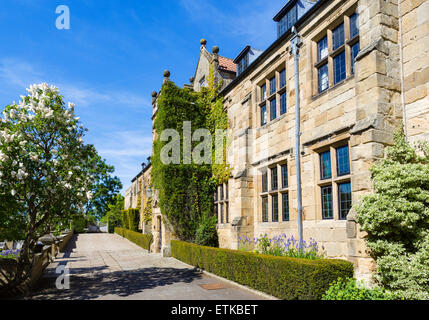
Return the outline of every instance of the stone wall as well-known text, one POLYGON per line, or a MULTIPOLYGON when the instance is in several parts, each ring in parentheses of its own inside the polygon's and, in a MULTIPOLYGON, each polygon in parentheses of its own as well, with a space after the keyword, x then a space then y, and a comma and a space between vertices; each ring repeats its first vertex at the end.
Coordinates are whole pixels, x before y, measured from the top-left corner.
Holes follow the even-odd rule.
POLYGON ((420 140, 424 140, 429 141, 429 97, 428 93, 429 89, 429 0, 400 0, 400 9, 402 17, 401 21, 402 37, 403 69, 404 92, 405 116, 407 120, 406 125, 407 134, 411 141, 420 140))
MULTIPOLYGON (((323 246, 328 257, 344 258, 355 262, 357 278, 368 279, 375 266, 365 247, 365 233, 361 232, 356 222, 355 214, 352 210, 345 221, 340 219, 337 204, 337 185, 345 181, 351 182, 353 204, 358 203, 362 196, 373 191, 369 170, 373 163, 384 156, 384 148, 393 143, 393 133, 403 125, 403 112, 401 100, 401 65, 399 25, 400 9, 397 1, 373 0, 326 1, 298 30, 303 42, 300 52, 299 72, 300 76, 302 175, 304 239, 314 238, 323 246), (317 60, 317 42, 325 35, 332 36, 332 30, 342 22, 345 26, 346 79, 336 84, 333 80, 333 59, 332 40, 327 40, 330 53, 327 62, 329 66, 329 88, 322 93, 318 93, 317 60), (320 166, 319 153, 328 150, 335 152, 335 147, 349 145, 351 172, 348 176, 334 176, 330 181, 320 180, 320 166), (349 40, 357 41, 350 34, 350 16, 357 11, 359 15, 359 31, 360 53, 356 59, 354 72, 352 72, 349 40), (334 202, 334 219, 326 220, 322 218, 321 186, 332 183, 334 202)), ((219 225, 221 247, 236 248, 238 236, 244 235, 258 236, 267 232, 270 236, 283 234, 297 236, 297 194, 295 149, 295 92, 294 57, 290 53, 290 37, 275 47, 238 83, 225 94, 225 100, 231 125, 230 134, 232 142, 227 159, 234 169, 230 184, 230 218, 240 218, 239 226, 219 225), (290 221, 280 222, 262 222, 262 171, 281 164, 288 164, 289 187, 280 191, 289 193, 290 221), (281 93, 286 92, 287 112, 271 121, 268 110, 268 124, 261 126, 260 108, 262 104, 259 89, 265 83, 269 89, 269 80, 275 75, 279 80, 279 72, 286 67, 287 74, 286 90, 278 87, 275 95, 268 94, 268 100, 275 98, 278 106, 281 93)), ((403 7, 408 6, 409 15, 415 14, 416 27, 413 33, 415 38, 427 39, 427 15, 423 16, 427 1, 402 1, 403 7)), ((429 59, 411 57, 408 49, 404 48, 404 63, 409 59, 417 59, 416 64, 409 64, 405 69, 423 84, 409 87, 421 97, 427 88, 427 77, 423 73, 429 59)), ((415 110, 426 105, 421 98, 415 108, 410 103, 407 110, 415 110)), ((415 49, 425 57, 428 49, 415 49)), ((332 163, 332 170, 336 171, 336 163, 332 163)), ((408 45, 417 46, 410 40, 408 45)), ((418 121, 424 121, 425 117, 420 117, 418 121)))

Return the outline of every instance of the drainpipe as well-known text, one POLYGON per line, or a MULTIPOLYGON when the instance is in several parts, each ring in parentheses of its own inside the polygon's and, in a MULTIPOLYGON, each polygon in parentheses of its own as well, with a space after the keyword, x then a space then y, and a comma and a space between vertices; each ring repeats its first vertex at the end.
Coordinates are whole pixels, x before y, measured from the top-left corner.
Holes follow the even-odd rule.
POLYGON ((292 54, 294 55, 295 83, 295 99, 296 137, 296 145, 295 150, 296 166, 297 188, 297 200, 298 222, 298 233, 300 248, 303 243, 303 224, 302 217, 303 213, 302 200, 301 170, 301 153, 300 138, 301 134, 300 125, 300 100, 299 77, 299 52, 302 42, 298 33, 294 25, 292 32, 294 35, 292 39, 291 38, 292 54))
POLYGON ((402 22, 402 15, 401 0, 398 0, 398 6, 399 28, 399 39, 400 63, 401 67, 400 69, 401 73, 400 77, 401 83, 401 100, 403 111, 403 123, 404 133, 406 141, 408 141, 408 138, 407 117, 405 99, 404 70, 403 49, 403 43, 402 22))

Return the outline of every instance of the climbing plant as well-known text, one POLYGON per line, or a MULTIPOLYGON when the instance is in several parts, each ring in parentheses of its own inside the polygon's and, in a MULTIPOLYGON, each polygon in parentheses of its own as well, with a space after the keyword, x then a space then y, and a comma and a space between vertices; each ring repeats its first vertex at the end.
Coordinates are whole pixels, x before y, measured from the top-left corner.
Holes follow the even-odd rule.
MULTIPOLYGON (((187 88, 180 88, 170 81, 166 81, 163 85, 157 103, 158 108, 154 124, 157 135, 153 147, 152 171, 153 187, 159 191, 159 204, 161 211, 172 225, 175 234, 181 240, 195 242, 199 244, 217 246, 216 220, 213 210, 213 196, 216 186, 229 179, 230 169, 226 162, 226 136, 222 136, 223 142, 223 163, 215 163, 216 130, 226 131, 228 127, 228 118, 222 99, 218 96, 222 83, 216 83, 214 75, 214 69, 211 65, 208 80, 208 88, 204 88, 199 93, 187 88), (179 162, 166 164, 161 161, 161 155, 165 147, 172 142, 173 138, 167 141, 162 141, 161 135, 164 130, 174 129, 179 135, 180 151, 184 150, 184 123, 190 120, 192 124, 192 133, 199 129, 207 129, 211 135, 211 160, 211 164, 201 164, 189 158, 187 154, 181 153, 179 162)), ((191 150, 198 146, 201 141, 191 141, 191 150)), ((170 149, 168 156, 173 155, 174 151, 170 149)))
POLYGON ((152 207, 153 203, 152 200, 152 196, 145 201, 145 202, 143 210, 143 222, 146 224, 152 224, 152 207))
POLYGON ((213 181, 217 186, 229 180, 231 173, 231 168, 226 160, 227 149, 230 143, 229 135, 225 134, 222 138, 222 144, 223 152, 222 163, 217 163, 215 158, 216 154, 215 152, 216 144, 216 130, 226 133, 229 125, 228 115, 223 102, 223 97, 219 95, 220 90, 223 84, 223 80, 216 82, 213 63, 209 68, 209 73, 207 80, 208 87, 203 87, 199 95, 199 101, 207 110, 206 127, 210 130, 212 137, 212 146, 213 150, 212 155, 212 167, 213 181))

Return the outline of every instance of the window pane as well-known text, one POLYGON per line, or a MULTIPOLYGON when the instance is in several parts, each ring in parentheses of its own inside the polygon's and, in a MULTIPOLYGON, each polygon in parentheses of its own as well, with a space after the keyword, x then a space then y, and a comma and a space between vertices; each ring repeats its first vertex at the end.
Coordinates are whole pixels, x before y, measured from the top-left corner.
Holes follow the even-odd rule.
POLYGON ((326 65, 321 66, 318 71, 318 75, 319 93, 320 93, 328 89, 329 85, 328 65, 329 64, 324 64, 326 65))
POLYGON ((277 168, 272 168, 271 171, 271 189, 273 190, 277 190, 278 188, 278 179, 277 168))
POLYGON ((282 195, 282 213, 283 221, 288 221, 290 220, 289 209, 289 194, 287 193, 283 194, 282 195))
POLYGON ((217 222, 219 223, 220 221, 220 217, 218 215, 218 206, 216 203, 214 206, 214 213, 217 218, 217 222))
POLYGON ((276 99, 274 99, 270 101, 271 110, 269 111, 271 111, 270 115, 270 119, 272 120, 276 119, 277 115, 277 112, 276 99))
POLYGON ((286 14, 287 16, 287 30, 288 30, 294 26, 297 20, 297 7, 296 5, 286 14))
POLYGON ((276 77, 273 77, 270 81, 270 94, 272 94, 276 92, 276 77))
POLYGON ((350 17, 350 30, 351 38, 353 38, 357 35, 359 34, 358 16, 357 12, 350 17))
POLYGON ((351 49, 351 69, 353 75, 355 71, 355 60, 360 51, 360 43, 358 42, 352 46, 351 49))
POLYGON ((224 199, 223 186, 222 184, 220 187, 219 185, 220 195, 220 200, 223 200, 224 199))
POLYGON ((318 42, 318 61, 322 60, 323 59, 328 56, 328 46, 327 37, 325 36, 322 40, 318 42))
POLYGON ((267 197, 263 197, 262 200, 262 221, 264 222, 268 222, 268 199, 267 197))
POLYGON ((224 222, 224 206, 222 202, 220 205, 220 219, 222 225, 224 222))
POLYGON ((272 198, 272 222, 277 222, 279 221, 278 208, 278 195, 273 195, 272 198))
POLYGON ((265 100, 266 98, 266 85, 263 85, 261 88, 261 101, 265 100))
POLYGON ((262 173, 262 192, 267 192, 268 190, 268 180, 267 173, 266 171, 262 173))
POLYGON ((286 86, 286 69, 283 69, 280 73, 280 88, 284 88, 282 87, 286 86))
POLYGON ((327 151, 327 152, 320 154, 321 175, 321 177, 322 180, 326 179, 330 179, 332 177, 331 166, 331 155, 330 151, 327 151))
POLYGON ((287 111, 287 106, 286 93, 283 93, 280 98, 281 105, 280 107, 280 111, 281 115, 286 113, 287 111))
POLYGON ((282 188, 287 188, 288 186, 288 176, 287 165, 282 165, 281 169, 282 173, 282 188))
POLYGON ((229 204, 227 201, 225 204, 225 222, 228 223, 229 223, 229 204))
POLYGON ((348 146, 344 146, 344 147, 339 148, 336 150, 337 156, 337 166, 338 176, 347 175, 345 174, 350 174, 350 165, 349 154, 349 150, 348 146))
POLYGON ((227 201, 229 198, 229 196, 228 183, 226 183, 225 186, 226 197, 225 198, 227 201))
POLYGON ((341 24, 340 26, 333 30, 333 50, 335 50, 344 44, 345 40, 344 29, 344 24, 341 24))
POLYGON ((261 126, 263 126, 267 124, 267 110, 266 105, 263 105, 261 108, 261 126))
POLYGON ((321 187, 322 197, 322 215, 323 219, 333 219, 333 215, 332 198, 332 186, 321 187))
POLYGON ((345 51, 344 51, 338 55, 334 58, 334 82, 335 84, 345 79, 346 77, 346 70, 345 55, 345 51))
POLYGON ((350 182, 348 183, 340 184, 338 185, 339 211, 339 215, 340 219, 344 220, 347 219, 347 216, 352 206, 352 201, 351 186, 350 182))

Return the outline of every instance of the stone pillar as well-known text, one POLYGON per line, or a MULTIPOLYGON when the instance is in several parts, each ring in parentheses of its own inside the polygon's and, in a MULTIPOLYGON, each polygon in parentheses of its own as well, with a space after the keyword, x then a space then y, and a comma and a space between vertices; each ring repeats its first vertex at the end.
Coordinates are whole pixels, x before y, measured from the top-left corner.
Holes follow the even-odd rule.
POLYGON ((215 84, 218 84, 220 80, 218 71, 219 69, 219 48, 218 46, 214 46, 212 49, 213 56, 213 60, 212 62, 214 70, 215 84))
MULTIPOLYGON (((360 44, 361 50, 356 59, 355 77, 356 85, 356 124, 351 131, 351 146, 352 184, 353 204, 357 203, 364 195, 374 191, 369 170, 375 161, 384 157, 385 146, 393 144, 393 133, 402 126, 402 114, 400 84, 400 61, 398 37, 398 5, 392 1, 376 0, 360 0, 358 6, 360 33, 360 44)), ((370 275, 374 270, 375 265, 365 247, 365 233, 360 231, 359 226, 356 222, 356 213, 350 212, 347 224, 348 242, 348 259, 355 263, 355 276, 360 279, 370 279, 370 275)))

